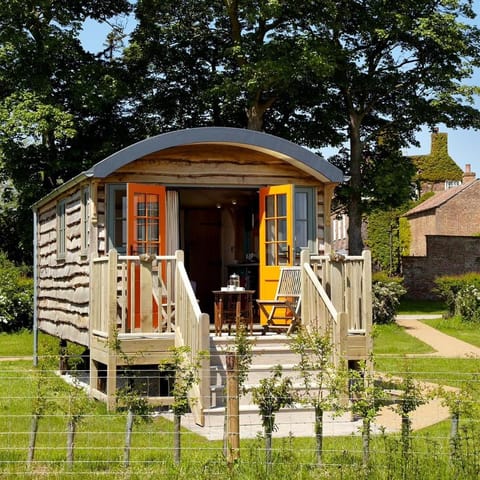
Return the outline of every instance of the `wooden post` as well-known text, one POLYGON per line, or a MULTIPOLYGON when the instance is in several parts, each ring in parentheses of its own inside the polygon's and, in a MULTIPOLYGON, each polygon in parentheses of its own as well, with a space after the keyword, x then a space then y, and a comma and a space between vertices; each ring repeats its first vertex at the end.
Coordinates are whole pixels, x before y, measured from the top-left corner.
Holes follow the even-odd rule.
POLYGON ((348 322, 348 318, 344 311, 345 310, 344 303, 344 288, 342 262, 330 261, 329 264, 331 268, 331 299, 337 313, 337 324, 332 327, 336 329, 333 336, 334 342, 334 364, 337 365, 342 354, 342 350, 344 349, 344 339, 342 338, 346 330, 346 322, 348 322))
MULTIPOLYGON (((116 329, 116 312, 117 280, 117 263, 118 255, 116 250, 109 250, 108 268, 107 291, 106 307, 108 327, 108 341, 113 342, 116 329)), ((109 344, 108 349, 107 380, 106 379, 107 407, 110 412, 115 409, 116 394, 117 360, 117 352, 109 344)))
POLYGON ((227 464, 231 467, 235 461, 235 460, 239 458, 240 446, 240 438, 239 431, 240 427, 239 422, 239 396, 238 373, 238 359, 235 352, 227 352, 226 356, 227 376, 227 410, 228 414, 227 425, 227 464))
MULTIPOLYGON (((153 321, 152 298, 153 294, 152 273, 152 263, 155 257, 148 255, 140 255, 140 267, 139 271, 140 281, 140 329, 142 332, 151 333, 153 332, 153 321)), ((160 304, 159 308, 161 308, 160 304)))
POLYGON ((310 254, 309 249, 302 249, 300 254, 301 280, 300 296, 301 308, 301 322, 304 327, 308 327, 314 324, 312 317, 312 298, 307 298, 307 284, 306 275, 305 271, 303 267, 305 263, 310 264, 310 254))
POLYGON ((362 287, 362 326, 365 330, 366 342, 367 364, 369 373, 373 372, 373 365, 371 353, 373 352, 372 323, 372 279, 371 256, 371 252, 367 250, 362 251, 363 265, 362 279, 363 283, 362 287))

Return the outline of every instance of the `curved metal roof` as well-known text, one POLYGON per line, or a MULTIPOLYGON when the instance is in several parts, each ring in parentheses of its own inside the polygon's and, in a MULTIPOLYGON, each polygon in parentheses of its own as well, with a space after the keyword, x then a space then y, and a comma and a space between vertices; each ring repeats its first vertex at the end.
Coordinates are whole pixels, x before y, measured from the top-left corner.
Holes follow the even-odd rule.
POLYGON ((320 176, 331 182, 338 183, 343 182, 343 172, 322 158, 305 148, 284 139, 265 133, 246 129, 223 127, 201 127, 196 128, 174 131, 151 137, 131 145, 113 154, 101 161, 85 172, 85 175, 100 178, 105 178, 120 168, 146 155, 166 149, 178 146, 202 143, 214 143, 235 145, 260 150, 283 159, 287 162, 307 171, 315 176, 320 176))
POLYGON ((35 203, 32 207, 35 209, 73 186, 86 178, 104 178, 126 165, 144 156, 167 149, 185 145, 192 145, 205 143, 214 144, 227 144, 260 151, 276 157, 297 167, 324 182, 341 183, 344 179, 342 171, 319 156, 307 149, 285 139, 261 132, 246 129, 225 127, 201 127, 168 132, 151 137, 131 145, 113 154, 96 164, 88 170, 81 173, 66 182, 35 203))

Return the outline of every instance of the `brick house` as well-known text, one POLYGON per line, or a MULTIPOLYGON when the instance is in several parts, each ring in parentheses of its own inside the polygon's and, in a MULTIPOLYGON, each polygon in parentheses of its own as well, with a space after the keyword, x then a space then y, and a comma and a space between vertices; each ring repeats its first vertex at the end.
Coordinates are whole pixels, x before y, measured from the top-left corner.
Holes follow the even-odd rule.
POLYGON ((475 173, 471 172, 470 165, 466 165, 466 169, 462 185, 438 192, 433 196, 410 210, 404 215, 409 221, 411 236, 410 256, 423 256, 427 255, 426 244, 426 235, 433 235, 471 236, 480 233, 480 181, 475 179, 475 173))
POLYGON ((480 208, 480 182, 471 171, 470 165, 466 165, 462 185, 438 192, 432 197, 408 211, 404 216, 408 220, 411 238, 410 255, 402 258, 404 282, 410 297, 415 298, 433 298, 432 290, 435 278, 442 275, 460 274, 472 271, 480 271, 480 208))

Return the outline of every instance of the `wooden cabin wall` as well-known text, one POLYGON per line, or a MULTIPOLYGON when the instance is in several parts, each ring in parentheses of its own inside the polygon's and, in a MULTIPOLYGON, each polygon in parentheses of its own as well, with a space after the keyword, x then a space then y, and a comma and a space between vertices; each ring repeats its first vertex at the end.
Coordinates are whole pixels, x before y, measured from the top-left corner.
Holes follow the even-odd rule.
POLYGON ((80 189, 58 199, 66 198, 66 231, 65 258, 60 260, 57 256, 57 202, 52 202, 42 207, 38 213, 37 248, 37 264, 38 280, 37 303, 37 317, 40 330, 52 335, 83 345, 88 345, 89 282, 89 260, 88 255, 82 255, 81 248, 81 200, 80 189))
POLYGON ((116 182, 157 183, 172 185, 199 187, 203 185, 211 187, 217 185, 224 188, 230 186, 237 188, 244 186, 248 188, 272 185, 291 184, 302 186, 315 186, 317 190, 316 212, 317 216, 317 243, 318 253, 329 251, 330 239, 329 225, 330 217, 330 198, 333 192, 333 186, 326 187, 323 183, 286 162, 257 151, 240 154, 227 147, 218 147, 214 149, 206 145, 202 146, 196 145, 195 153, 191 146, 150 155, 124 166, 108 179, 116 182))

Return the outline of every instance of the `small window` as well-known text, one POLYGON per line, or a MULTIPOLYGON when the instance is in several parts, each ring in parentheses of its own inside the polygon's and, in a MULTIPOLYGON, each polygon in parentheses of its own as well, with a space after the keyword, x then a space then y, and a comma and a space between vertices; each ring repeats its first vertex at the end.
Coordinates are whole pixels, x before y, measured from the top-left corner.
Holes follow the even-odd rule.
POLYGON ((81 196, 81 251, 82 255, 86 255, 88 253, 89 241, 89 233, 90 229, 89 220, 89 200, 90 196, 89 191, 89 187, 82 189, 81 196))
POLYGON ((315 227, 316 223, 314 197, 315 190, 313 188, 303 187, 295 187, 295 198, 294 205, 295 217, 294 215, 295 223, 294 231, 295 235, 295 251, 297 256, 299 255, 302 248, 308 248, 312 254, 315 252, 315 246, 316 242, 315 235, 315 227))
POLYGON ((64 259, 66 252, 66 199, 60 201, 57 205, 57 259, 64 259))
POLYGON ((445 190, 447 190, 451 188, 457 187, 457 186, 461 185, 461 181, 455 180, 446 180, 445 183, 445 190))
POLYGON ((108 249, 114 249, 120 254, 126 254, 127 244, 127 189, 125 184, 108 185, 107 197, 108 207, 107 206, 108 249))

